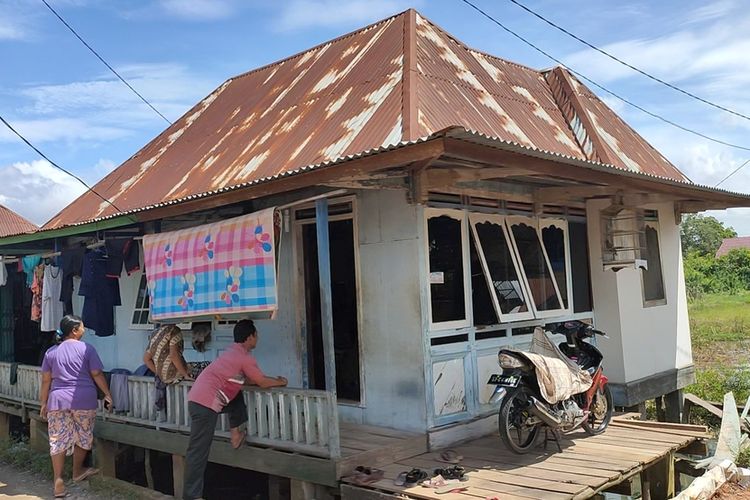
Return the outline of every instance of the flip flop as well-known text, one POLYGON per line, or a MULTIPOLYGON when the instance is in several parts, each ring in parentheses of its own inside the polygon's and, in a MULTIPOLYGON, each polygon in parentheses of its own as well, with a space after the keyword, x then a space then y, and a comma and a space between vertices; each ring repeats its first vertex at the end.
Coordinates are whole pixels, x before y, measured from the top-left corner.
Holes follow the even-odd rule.
POLYGON ((403 486, 406 484, 406 480, 408 473, 407 471, 403 471, 398 474, 398 475, 394 480, 394 485, 399 486, 403 486))
POLYGON ((241 438, 237 444, 236 445, 230 437, 230 443, 233 449, 239 449, 245 442, 247 434, 244 430, 240 434, 241 438))
POLYGON ((373 483, 383 479, 384 475, 384 471, 380 469, 360 466, 355 468, 355 473, 353 477, 353 481, 357 484, 365 485, 373 483))
POLYGON ((66 498, 69 494, 67 490, 64 491, 60 493, 54 493, 54 498, 66 498))
POLYGON ((74 483, 75 482, 79 482, 83 481, 88 478, 99 473, 99 469, 95 468, 87 468, 82 474, 78 476, 73 478, 74 483))
POLYGON ((434 489, 436 494, 455 493, 467 491, 469 487, 458 485, 452 484, 448 484, 448 485, 434 489))
POLYGON ((442 451, 439 456, 438 460, 445 463, 453 464, 457 464, 463 459, 463 455, 458 454, 455 450, 449 449, 442 451))

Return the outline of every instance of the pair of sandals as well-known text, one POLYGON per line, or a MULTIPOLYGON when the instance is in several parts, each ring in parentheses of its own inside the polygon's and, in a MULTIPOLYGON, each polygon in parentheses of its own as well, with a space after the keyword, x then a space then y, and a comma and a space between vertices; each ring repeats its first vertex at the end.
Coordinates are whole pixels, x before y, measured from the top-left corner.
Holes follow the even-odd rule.
POLYGON ((361 466, 355 467, 355 470, 352 479, 356 484, 367 485, 378 481, 384 478, 384 471, 380 469, 361 466))
POLYGON ((414 468, 409 471, 402 471, 394 480, 394 485, 399 486, 409 487, 414 485, 423 480, 428 478, 428 473, 418 468, 414 468))

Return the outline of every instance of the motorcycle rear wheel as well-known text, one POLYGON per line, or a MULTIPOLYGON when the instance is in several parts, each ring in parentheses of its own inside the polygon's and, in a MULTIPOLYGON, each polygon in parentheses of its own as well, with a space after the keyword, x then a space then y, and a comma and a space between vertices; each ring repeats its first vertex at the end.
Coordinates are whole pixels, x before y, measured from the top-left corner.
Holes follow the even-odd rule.
POLYGON ((503 400, 499 413, 499 430, 502 441, 513 453, 524 454, 528 452, 534 447, 541 423, 538 422, 530 426, 525 424, 532 416, 529 410, 529 401, 528 396, 532 395, 531 391, 523 385, 510 391, 503 400))
POLYGON ((582 424, 583 429, 590 435, 598 435, 605 431, 611 420, 613 412, 613 401, 611 392, 608 384, 603 391, 599 388, 595 393, 591 405, 591 413, 588 420, 582 424))

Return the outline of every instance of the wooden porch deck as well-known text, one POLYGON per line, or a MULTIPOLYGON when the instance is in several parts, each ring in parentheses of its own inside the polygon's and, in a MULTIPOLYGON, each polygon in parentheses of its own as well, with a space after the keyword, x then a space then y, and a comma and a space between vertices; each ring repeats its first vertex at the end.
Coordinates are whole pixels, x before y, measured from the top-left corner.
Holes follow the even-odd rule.
POLYGON ((477 439, 453 448, 464 457, 461 463, 469 480, 459 484, 468 488, 462 493, 436 494, 434 489, 417 486, 406 488, 393 485, 393 480, 399 472, 416 467, 430 472, 447 465, 438 461, 439 452, 431 452, 405 459, 397 459, 384 466, 385 478, 368 486, 353 485, 351 480, 345 478, 342 487, 342 499, 381 500, 396 498, 466 500, 497 498, 508 500, 546 499, 551 500, 580 499, 590 498, 654 467, 664 466, 663 477, 674 482, 673 461, 675 452, 706 436, 697 426, 630 421, 615 419, 604 434, 597 436, 587 436, 581 432, 564 438, 561 444, 563 452, 558 452, 554 443, 549 443, 545 452, 540 445, 538 452, 525 455, 516 455, 505 449, 497 435, 477 439))

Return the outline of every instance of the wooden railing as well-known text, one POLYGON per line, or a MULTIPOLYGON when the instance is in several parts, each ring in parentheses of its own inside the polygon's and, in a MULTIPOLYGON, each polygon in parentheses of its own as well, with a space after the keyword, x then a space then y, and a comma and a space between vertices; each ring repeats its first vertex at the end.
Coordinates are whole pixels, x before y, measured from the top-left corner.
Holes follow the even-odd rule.
MULTIPOLYGON (((329 458, 340 458, 340 447, 337 403, 334 394, 325 391, 285 388, 263 389, 255 387, 243 387, 243 393, 248 410, 247 437, 248 443, 329 458)), ((187 394, 193 382, 185 382, 167 386, 167 411, 161 422, 154 404, 154 379, 150 377, 128 376, 128 410, 124 412, 107 413, 100 410, 99 416, 104 419, 168 429, 186 433, 190 430, 187 394)), ((17 380, 15 384, 10 384, 11 363, 0 362, 0 398, 38 408, 41 371, 39 367, 17 365, 17 380)), ((217 427, 217 435, 227 436, 230 430, 227 415, 221 415, 217 427)))
MULTIPOLYGON (((339 432, 336 399, 331 392, 288 388, 263 389, 252 387, 244 387, 243 392, 248 413, 247 439, 249 443, 334 458, 340 457, 339 432)), ((168 387, 167 406, 168 423, 180 430, 189 430, 190 425, 187 397, 191 382, 182 383, 168 387)), ((229 427, 227 415, 221 415, 216 432, 221 435, 228 435, 229 427)))

